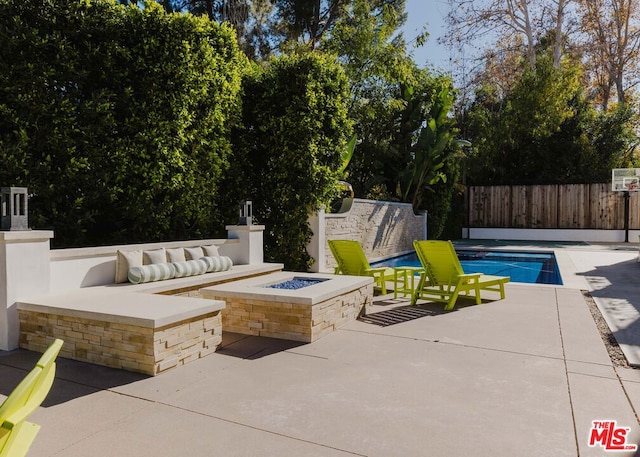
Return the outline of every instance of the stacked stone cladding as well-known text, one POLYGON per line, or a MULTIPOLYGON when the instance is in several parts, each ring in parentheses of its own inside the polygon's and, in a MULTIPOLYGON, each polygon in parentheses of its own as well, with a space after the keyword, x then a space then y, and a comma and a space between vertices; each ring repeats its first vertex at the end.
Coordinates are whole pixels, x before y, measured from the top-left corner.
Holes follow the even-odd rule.
POLYGON ((20 310, 20 347, 42 353, 56 337, 66 341, 60 353, 61 357, 152 375, 156 375, 214 352, 222 341, 222 314, 218 311, 158 328, 151 328, 134 325, 82 318, 20 310))
MULTIPOLYGON (((340 239, 356 240, 360 242, 368 259, 373 260, 391 257, 399 254, 413 251, 413 241, 425 238, 425 227, 426 219, 424 215, 415 215, 410 204, 368 200, 355 199, 349 212, 340 214, 326 214, 324 218, 325 222, 325 240, 340 239)), ((333 269, 337 264, 325 242, 324 248, 325 260, 325 266, 327 270, 333 269)))
POLYGON ((226 331, 244 334, 277 338, 303 342, 312 342, 356 319, 370 307, 373 294, 373 283, 316 304, 298 304, 279 301, 275 298, 271 301, 248 298, 220 297, 209 297, 226 301, 226 308, 222 310, 223 324, 226 331))

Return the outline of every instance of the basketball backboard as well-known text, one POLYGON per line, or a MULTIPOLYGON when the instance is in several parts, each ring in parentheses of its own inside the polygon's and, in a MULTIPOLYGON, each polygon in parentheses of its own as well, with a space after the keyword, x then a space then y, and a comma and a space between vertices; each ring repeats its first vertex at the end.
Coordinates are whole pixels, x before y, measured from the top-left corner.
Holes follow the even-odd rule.
POLYGON ((620 169, 612 169, 612 191, 640 191, 640 168, 622 168, 620 169))

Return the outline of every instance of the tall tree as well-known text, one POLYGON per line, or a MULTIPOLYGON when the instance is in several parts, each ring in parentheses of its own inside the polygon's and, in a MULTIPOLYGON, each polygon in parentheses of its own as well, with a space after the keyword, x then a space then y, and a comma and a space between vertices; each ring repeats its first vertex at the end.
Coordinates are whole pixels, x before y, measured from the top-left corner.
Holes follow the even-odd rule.
POLYGON ((322 44, 322 49, 338 55, 349 78, 351 95, 349 114, 353 121, 359 144, 349 166, 349 178, 358 196, 369 197, 396 198, 400 174, 409 160, 408 151, 403 151, 397 146, 398 116, 404 104, 399 87, 402 81, 413 84, 413 76, 411 60, 407 57, 404 39, 397 31, 404 20, 404 0, 354 0, 346 13, 322 44), (374 189, 387 189, 374 195, 374 189))
MULTIPOLYGON (((182 12, 187 11, 195 15, 206 16, 210 19, 221 23, 228 22, 235 28, 239 46, 250 58, 267 57, 272 51, 274 46, 270 39, 273 8, 273 0, 157 0, 169 12, 182 12)), ((124 2, 137 3, 137 0, 120 0, 124 2)))
POLYGON ((321 49, 339 56, 349 78, 352 96, 351 108, 362 102, 363 97, 368 99, 367 88, 384 82, 396 82, 405 78, 412 74, 409 70, 412 61, 406 54, 406 46, 403 36, 398 31, 406 19, 404 11, 405 0, 352 0, 351 4, 330 35, 323 41, 321 49))
POLYGON ((352 0, 274 0, 278 22, 278 30, 285 42, 292 42, 304 45, 310 49, 316 49, 324 36, 328 34, 345 12, 352 0))
MULTIPOLYGON (((350 79, 351 94, 350 113, 359 142, 348 169, 350 182, 358 196, 406 201, 412 203, 415 210, 428 209, 432 215, 439 214, 433 220, 445 221, 451 195, 450 189, 455 183, 455 178, 448 181, 449 188, 433 198, 425 198, 425 194, 440 179, 446 183, 450 169, 444 166, 454 150, 451 146, 455 135, 454 120, 449 118, 453 93, 451 79, 419 68, 407 53, 405 40, 399 30, 405 19, 404 0, 355 0, 344 17, 337 23, 332 32, 323 42, 321 48, 338 54, 350 79)), ((443 228, 440 222, 430 234, 437 236, 443 228)))
POLYGON ((629 92, 638 82, 636 76, 640 63, 640 0, 580 0, 581 12, 581 27, 586 39, 584 49, 586 60, 592 71, 592 80, 597 89, 598 99, 604 109, 607 109, 612 96, 611 91, 614 86, 618 102, 623 103, 627 102, 629 92))
POLYGON ((535 184, 600 182, 607 179, 611 169, 629 163, 637 141, 632 129, 635 114, 623 105, 610 112, 598 112, 586 98, 580 64, 565 64, 559 69, 553 68, 552 56, 538 57, 535 70, 527 69, 509 94, 503 95, 492 89, 489 83, 477 95, 473 106, 468 115, 468 133, 473 144, 473 157, 468 175, 474 184, 535 184))
MULTIPOLYGON (((553 66, 559 69, 566 43, 567 28, 571 18, 568 14, 573 0, 449 0, 450 10, 446 18, 449 28, 442 41, 467 55, 470 48, 479 51, 473 59, 477 61, 471 75, 462 75, 461 79, 471 86, 477 85, 479 79, 483 80, 481 68, 499 70, 506 65, 510 71, 498 71, 489 77, 503 76, 505 85, 510 85, 523 73, 513 71, 520 66, 520 61, 524 55, 528 69, 534 69, 538 58, 538 45, 543 37, 553 57, 553 66)), ((467 67, 462 66, 465 72, 467 67)))

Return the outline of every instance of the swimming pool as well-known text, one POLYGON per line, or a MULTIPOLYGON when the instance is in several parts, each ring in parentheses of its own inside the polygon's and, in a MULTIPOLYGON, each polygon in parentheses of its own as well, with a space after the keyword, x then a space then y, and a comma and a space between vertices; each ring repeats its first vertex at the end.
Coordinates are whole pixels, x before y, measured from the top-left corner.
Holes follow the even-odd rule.
MULTIPOLYGON (((510 276, 512 282, 563 285, 561 277, 554 254, 550 252, 491 251, 463 249, 456 250, 463 268, 466 273, 478 272, 491 275, 510 276)), ((372 267, 386 266, 390 267, 403 266, 421 266, 416 254, 412 253, 372 264, 372 267)))

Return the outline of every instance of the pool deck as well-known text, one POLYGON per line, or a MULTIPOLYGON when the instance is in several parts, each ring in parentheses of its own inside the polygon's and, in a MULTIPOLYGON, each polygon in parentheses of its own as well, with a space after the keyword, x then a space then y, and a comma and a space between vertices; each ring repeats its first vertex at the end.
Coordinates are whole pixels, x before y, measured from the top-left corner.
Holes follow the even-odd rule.
MULTIPOLYGON (((626 303, 640 308, 640 284, 628 281, 639 273, 636 246, 603 246, 557 248, 565 286, 506 284, 507 298, 476 306, 463 301, 452 312, 444 313, 441 304, 423 303, 409 308, 407 299, 392 300, 392 294, 376 297, 370 314, 310 344, 235 334, 225 334, 220 351, 156 378, 59 358, 56 381, 48 398, 30 419, 43 426, 28 457, 175 456, 462 456, 633 456, 634 451, 608 452, 601 446, 588 447, 592 421, 616 420, 616 427, 629 427, 627 444, 640 443, 640 370, 613 366, 579 289, 591 290, 599 305, 626 303)), ((7 395, 38 359, 37 353, 18 350, 0 353, 0 397, 7 395)))
POLYGON ((629 363, 640 368, 640 275, 639 250, 637 243, 600 243, 596 244, 546 243, 541 246, 535 243, 529 244, 522 242, 515 246, 491 246, 496 242, 482 243, 463 241, 455 245, 462 247, 486 248, 510 250, 554 252, 565 287, 586 290, 590 292, 629 363))

